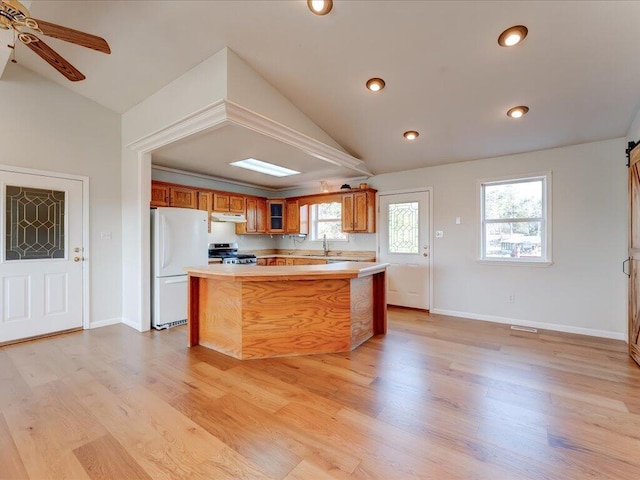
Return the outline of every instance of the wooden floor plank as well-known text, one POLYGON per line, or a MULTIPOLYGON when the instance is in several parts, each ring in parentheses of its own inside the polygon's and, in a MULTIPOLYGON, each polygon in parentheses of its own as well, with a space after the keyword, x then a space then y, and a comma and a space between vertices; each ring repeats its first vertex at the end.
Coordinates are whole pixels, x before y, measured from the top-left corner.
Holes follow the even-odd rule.
POLYGON ((108 480, 113 479, 142 480, 151 480, 151 478, 127 452, 119 442, 111 435, 107 434, 74 450, 74 453, 92 480, 108 480))
POLYGON ((28 479, 29 477, 5 420, 4 416, 0 414, 0 478, 17 480, 28 479))
POLYGON ((186 348, 186 327, 140 333, 121 324, 0 347, 0 478, 32 479, 230 479, 422 479, 573 480, 578 478, 636 480, 640 467, 640 369, 628 357, 625 342, 542 330, 537 333, 511 331, 508 326, 390 307, 388 335, 374 337, 350 353, 240 361, 199 346, 186 348))

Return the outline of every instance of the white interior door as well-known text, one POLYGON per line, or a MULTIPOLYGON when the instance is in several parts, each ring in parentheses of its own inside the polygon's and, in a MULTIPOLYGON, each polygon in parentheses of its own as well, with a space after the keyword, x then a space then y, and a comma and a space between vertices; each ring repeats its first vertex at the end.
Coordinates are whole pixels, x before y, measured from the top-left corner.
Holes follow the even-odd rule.
POLYGON ((24 173, 17 173, 0 170, 0 210, 3 214, 0 223, 0 343, 81 327, 83 323, 83 278, 82 181, 24 173))
POLYGON ((429 286, 429 263, 430 249, 429 220, 430 202, 429 191, 393 194, 379 196, 380 213, 379 218, 379 260, 390 264, 387 273, 387 304, 422 309, 430 309, 429 286))

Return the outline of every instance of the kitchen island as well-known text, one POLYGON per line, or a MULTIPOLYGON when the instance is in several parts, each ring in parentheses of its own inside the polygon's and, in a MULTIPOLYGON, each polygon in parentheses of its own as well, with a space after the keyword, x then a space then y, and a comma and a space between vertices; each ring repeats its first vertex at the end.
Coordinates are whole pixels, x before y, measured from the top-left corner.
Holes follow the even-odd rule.
POLYGON ((386 333, 385 275, 388 264, 372 262, 341 262, 325 265, 284 266, 262 267, 243 265, 212 265, 186 268, 189 277, 188 312, 188 346, 199 344, 239 359, 249 359, 321 353, 344 352, 352 350, 374 335, 386 333))

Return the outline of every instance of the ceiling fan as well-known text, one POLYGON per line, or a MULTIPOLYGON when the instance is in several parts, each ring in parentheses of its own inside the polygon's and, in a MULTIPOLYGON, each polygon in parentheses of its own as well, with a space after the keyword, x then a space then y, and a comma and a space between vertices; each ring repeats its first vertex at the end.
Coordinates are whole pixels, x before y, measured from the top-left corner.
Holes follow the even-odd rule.
POLYGON ((102 52, 107 54, 111 53, 109 45, 103 38, 76 30, 40 20, 31 18, 28 10, 17 0, 0 0, 0 29, 13 30, 19 40, 71 81, 83 81, 86 77, 64 58, 35 35, 24 30, 28 29, 38 33, 102 52))

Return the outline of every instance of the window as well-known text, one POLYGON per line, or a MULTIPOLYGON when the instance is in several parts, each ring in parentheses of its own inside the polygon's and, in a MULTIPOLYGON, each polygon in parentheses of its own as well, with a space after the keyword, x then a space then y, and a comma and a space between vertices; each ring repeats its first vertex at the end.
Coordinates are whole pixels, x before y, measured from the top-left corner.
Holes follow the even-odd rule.
POLYGON ((347 234, 341 231, 342 225, 341 213, 342 205, 339 201, 330 203, 315 204, 311 206, 311 240, 322 240, 326 234, 326 240, 335 241, 347 241, 347 234))
POLYGON ((480 183, 481 217, 481 260, 513 263, 551 263, 551 253, 549 207, 550 173, 540 175, 523 177, 494 181, 484 181, 480 183))

